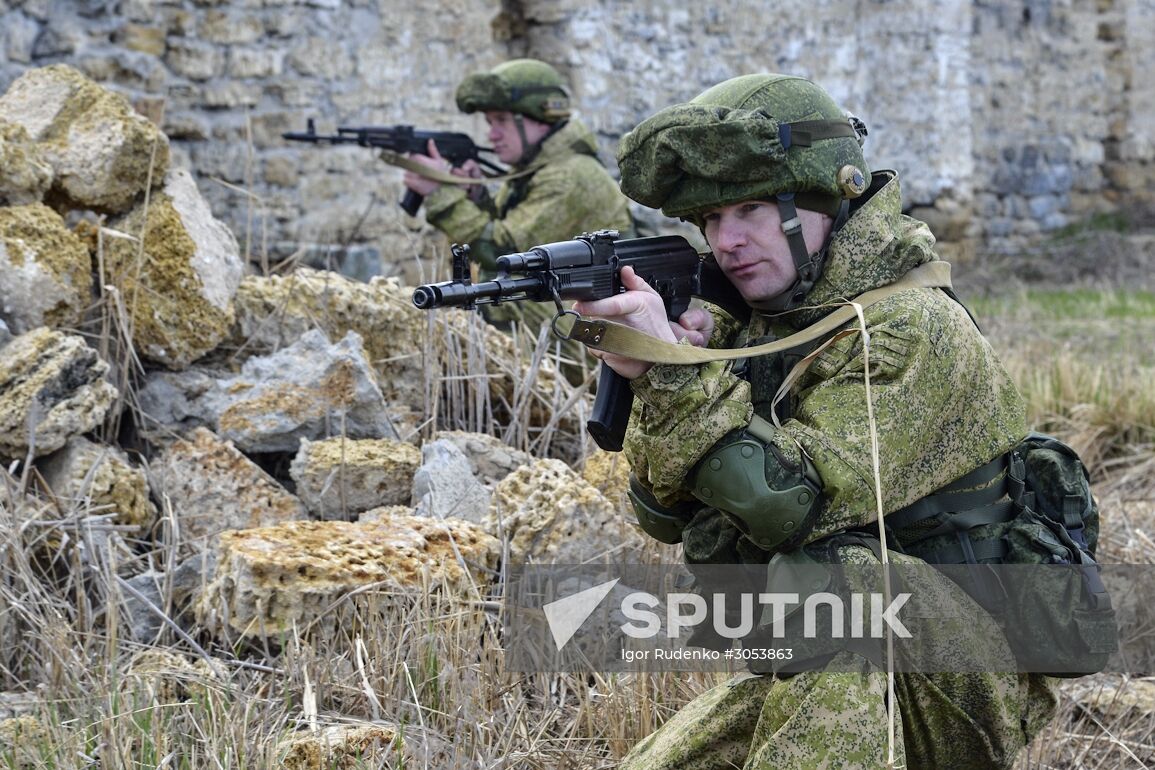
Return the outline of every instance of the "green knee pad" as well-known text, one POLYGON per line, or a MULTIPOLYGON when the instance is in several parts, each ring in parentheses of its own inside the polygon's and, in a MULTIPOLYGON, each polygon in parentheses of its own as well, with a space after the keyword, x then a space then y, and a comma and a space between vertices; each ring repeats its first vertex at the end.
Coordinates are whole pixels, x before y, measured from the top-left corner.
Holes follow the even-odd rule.
POLYGON ((627 494, 633 506, 635 515, 642 529, 649 535, 662 543, 673 544, 681 542, 683 530, 691 516, 691 511, 685 505, 674 508, 666 508, 660 505, 648 490, 640 484, 635 476, 631 474, 627 494))

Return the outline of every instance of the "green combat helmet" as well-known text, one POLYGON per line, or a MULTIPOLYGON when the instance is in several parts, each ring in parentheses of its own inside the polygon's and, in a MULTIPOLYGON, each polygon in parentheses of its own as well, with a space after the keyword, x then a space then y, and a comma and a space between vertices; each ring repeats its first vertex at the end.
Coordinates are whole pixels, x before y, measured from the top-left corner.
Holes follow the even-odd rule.
POLYGON ((652 116, 623 138, 618 152, 622 192, 639 203, 702 226, 705 212, 745 200, 775 200, 799 275, 795 285, 765 306, 780 311, 799 305, 821 274, 829 241, 813 254, 807 252, 796 207, 827 213, 835 219, 833 235, 849 216, 849 201, 866 193, 872 179, 861 148, 867 132, 864 123, 842 111, 822 88, 804 78, 774 74, 755 74, 733 78, 706 90, 688 103, 669 107, 652 116))
POLYGON ((456 92, 456 102, 459 109, 467 113, 486 110, 507 111, 550 124, 559 122, 570 116, 569 96, 559 72, 547 63, 533 59, 514 59, 498 65, 488 72, 472 74, 463 80, 456 92))

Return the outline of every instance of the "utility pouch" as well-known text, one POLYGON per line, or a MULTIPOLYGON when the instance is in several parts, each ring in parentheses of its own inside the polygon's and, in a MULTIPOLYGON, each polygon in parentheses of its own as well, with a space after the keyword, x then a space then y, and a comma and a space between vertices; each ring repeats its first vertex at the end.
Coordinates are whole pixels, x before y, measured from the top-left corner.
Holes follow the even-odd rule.
POLYGON ((1010 452, 943 489, 886 517, 904 551, 940 567, 1000 622, 1021 669, 1062 677, 1076 677, 1101 671, 1118 645, 1114 609, 1094 558, 1098 534, 1098 507, 1091 493, 1088 474, 1074 450, 1051 436, 1032 433, 1010 452))
POLYGON ((840 533, 790 551, 776 553, 765 567, 765 596, 779 595, 803 601, 822 595, 838 599, 838 630, 834 628, 834 612, 818 611, 808 622, 800 602, 788 607, 776 604, 765 604, 754 633, 742 641, 747 667, 752 672, 786 678, 801 672, 820 669, 842 652, 854 653, 881 668, 887 667, 882 639, 847 630, 842 624, 846 619, 843 598, 850 596, 852 589, 836 549, 843 545, 864 545, 882 557, 878 540, 850 533, 840 533))

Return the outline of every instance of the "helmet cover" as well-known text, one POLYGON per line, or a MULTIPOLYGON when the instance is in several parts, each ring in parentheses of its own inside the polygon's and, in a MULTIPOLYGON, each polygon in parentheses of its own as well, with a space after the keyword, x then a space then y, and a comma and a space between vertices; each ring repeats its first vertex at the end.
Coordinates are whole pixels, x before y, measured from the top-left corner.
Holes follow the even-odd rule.
POLYGON ((540 122, 553 124, 570 116, 569 96, 560 74, 550 64, 534 59, 515 59, 500 64, 489 71, 470 75, 463 80, 456 91, 455 97, 458 108, 467 113, 490 110, 510 112, 527 116, 540 122))
POLYGON ((685 104, 671 106, 653 115, 623 137, 618 154, 622 192, 642 205, 663 210, 664 215, 697 221, 707 211, 746 200, 771 199, 781 193, 794 193, 798 207, 833 213, 844 199, 858 197, 870 186, 870 174, 860 146, 867 131, 861 122, 843 112, 822 88, 804 78, 771 74, 739 76, 712 87, 685 104))

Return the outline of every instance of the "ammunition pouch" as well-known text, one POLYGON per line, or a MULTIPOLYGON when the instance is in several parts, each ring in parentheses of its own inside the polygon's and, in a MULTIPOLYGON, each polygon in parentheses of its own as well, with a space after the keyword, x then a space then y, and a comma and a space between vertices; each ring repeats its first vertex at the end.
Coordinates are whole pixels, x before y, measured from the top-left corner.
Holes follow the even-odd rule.
POLYGON ((803 468, 792 468, 773 446, 742 432, 736 439, 721 442, 700 461, 692 475, 692 494, 704 503, 725 513, 744 536, 760 549, 773 551, 801 541, 810 530, 821 506, 821 485, 817 472, 803 455, 803 468))

